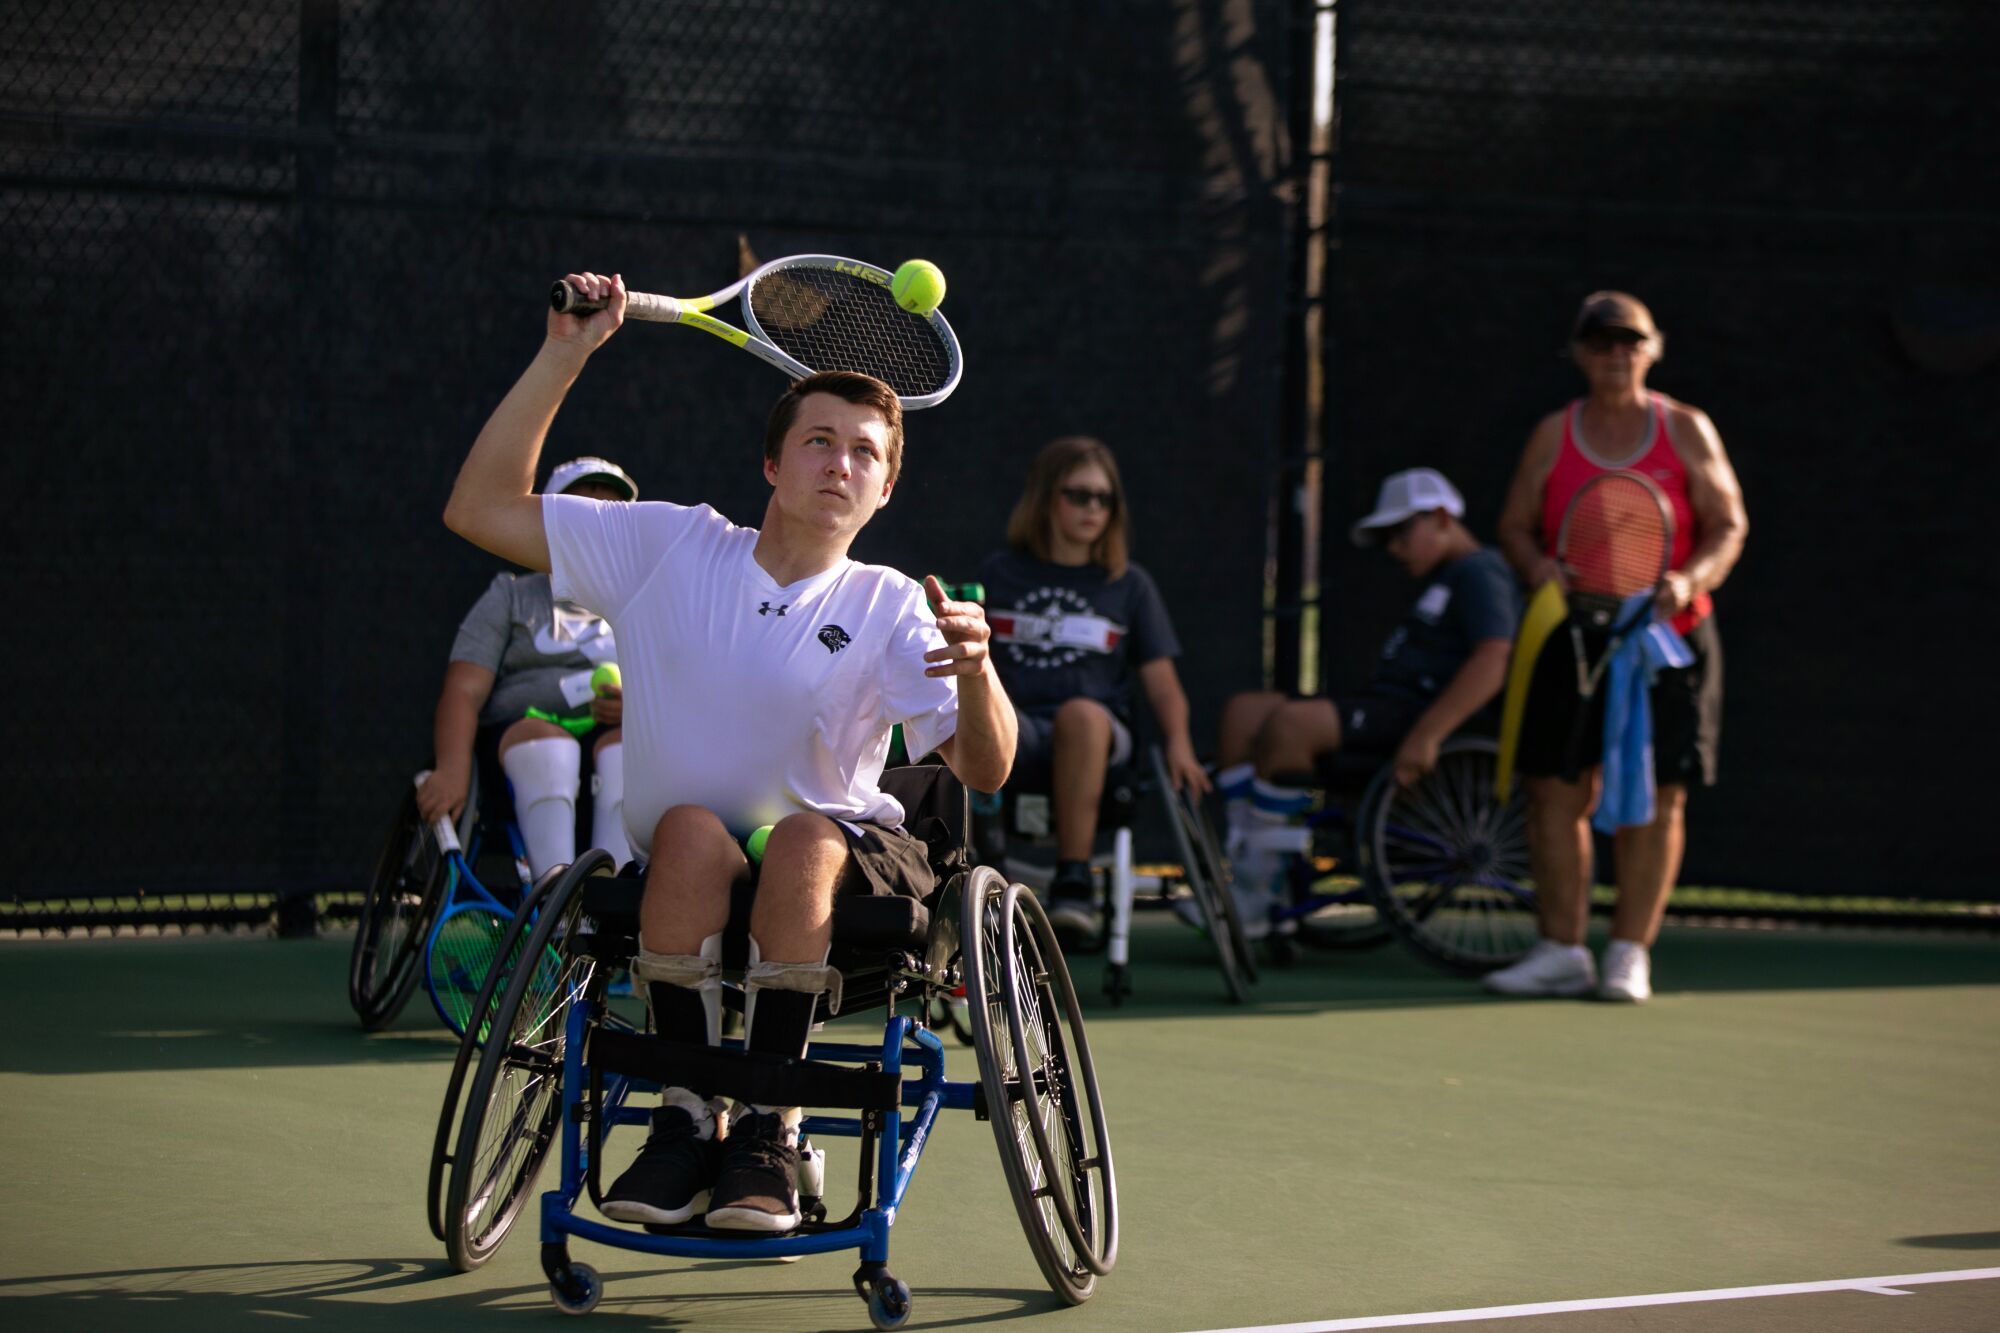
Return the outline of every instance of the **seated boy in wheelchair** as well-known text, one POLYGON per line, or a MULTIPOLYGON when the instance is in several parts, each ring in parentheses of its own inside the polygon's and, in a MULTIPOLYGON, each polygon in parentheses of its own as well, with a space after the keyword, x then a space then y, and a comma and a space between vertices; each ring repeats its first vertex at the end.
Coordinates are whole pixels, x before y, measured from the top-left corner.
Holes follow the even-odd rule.
POLYGON ((1434 768, 1441 743, 1500 694, 1519 613, 1519 591, 1499 552, 1481 545, 1462 521, 1464 502, 1455 487, 1434 469, 1416 467, 1385 479, 1374 509, 1350 529, 1356 546, 1380 545, 1423 587, 1384 645, 1367 689, 1338 700, 1325 696, 1295 700, 1274 692, 1239 693, 1226 703, 1222 719, 1216 780, 1225 804, 1228 844, 1246 937, 1269 933, 1269 911, 1286 850, 1297 850, 1283 829, 1311 805, 1308 791, 1273 780, 1314 771, 1336 752, 1368 754, 1393 764, 1396 782, 1411 786, 1434 768))
POLYGON ((1209 783, 1190 740, 1188 704, 1172 659, 1180 650, 1164 601, 1146 570, 1128 560, 1126 502, 1114 457, 1101 441, 1074 435, 1051 441, 1038 453, 1008 525, 1008 548, 990 554, 977 569, 994 622, 995 660, 1015 704, 1021 741, 1015 785, 1050 794, 1058 857, 1049 892, 1049 916, 1065 949, 1101 946, 1104 926, 1089 865, 1108 769, 1132 759, 1131 711, 1136 678, 1163 733, 1169 774, 1176 785, 1206 792, 1209 783))
MULTIPOLYGON (((616 662, 615 638, 603 617, 553 596, 548 574, 501 572, 467 614, 455 636, 434 718, 434 769, 418 790, 417 805, 426 824, 447 816, 456 822, 468 798, 475 768, 504 772, 533 878, 575 860, 578 800, 584 775, 592 778, 591 843, 610 852, 621 866, 632 858, 622 818, 621 691, 617 685, 590 685, 597 666, 616 662)), ((606 501, 635 501, 637 485, 617 463, 586 456, 556 466, 544 491, 606 501)))
MULTIPOLYGON (((658 1034, 675 1042, 715 1045, 719 1038, 722 939, 733 896, 750 893, 750 965, 745 982, 745 1047, 795 1058, 802 1056, 821 996, 837 1007, 839 975, 828 967, 834 898, 843 893, 927 894, 932 879, 925 847, 902 826, 903 810, 878 785, 893 726, 902 724, 913 755, 936 749, 967 786, 996 791, 1007 779, 1016 740, 1012 710, 988 663, 988 628, 978 605, 946 601, 941 584, 847 558, 853 538, 890 497, 902 462, 902 407, 891 388, 865 375, 832 371, 800 380, 777 400, 764 435, 763 474, 772 491, 760 529, 736 527, 706 505, 610 504, 573 496, 532 496, 527 485, 549 424, 589 355, 620 327, 626 302, 622 280, 573 273, 572 286, 609 304, 589 316, 549 314, 543 347, 476 440, 445 512, 448 526, 489 551, 551 574, 555 591, 603 614, 617 631, 625 682, 626 828, 647 862, 635 979, 645 982, 658 1034), (755 877, 741 840, 772 825, 755 877)), ((667 1087, 639 1158, 605 1193, 604 1212, 621 1221, 672 1225, 706 1212, 710 1227, 776 1233, 798 1226, 799 1107, 725 1106, 698 1087, 667 1087)))

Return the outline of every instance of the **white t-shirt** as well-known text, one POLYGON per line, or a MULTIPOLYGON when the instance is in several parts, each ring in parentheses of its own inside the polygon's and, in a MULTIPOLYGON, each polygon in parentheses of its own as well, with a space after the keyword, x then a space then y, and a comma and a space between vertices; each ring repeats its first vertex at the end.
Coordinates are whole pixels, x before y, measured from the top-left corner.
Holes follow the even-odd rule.
POLYGON ((711 809, 737 837, 799 811, 900 826, 903 809, 878 788, 893 725, 903 724, 909 753, 924 755, 956 733, 956 679, 926 677, 923 653, 944 644, 920 584, 895 570, 848 561, 782 588, 752 558, 758 530, 735 526, 708 506, 603 501, 556 494, 542 498, 555 594, 604 615, 616 634, 623 677, 624 819, 634 847, 646 848, 664 811, 686 803, 711 809))

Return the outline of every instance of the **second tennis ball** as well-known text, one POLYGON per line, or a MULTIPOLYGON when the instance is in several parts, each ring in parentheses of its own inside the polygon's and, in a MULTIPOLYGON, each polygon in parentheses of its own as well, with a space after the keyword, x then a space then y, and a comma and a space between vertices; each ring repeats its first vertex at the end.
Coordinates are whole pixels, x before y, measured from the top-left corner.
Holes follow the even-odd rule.
POLYGON ((746 848, 749 859, 754 863, 761 862, 773 825, 764 825, 755 830, 746 841, 746 848))
POLYGON ((604 663, 597 666, 590 675, 589 683, 594 694, 602 696, 609 689, 622 689, 622 676, 619 666, 615 663, 604 663))
POLYGON ((928 315, 940 305, 946 293, 945 277, 935 264, 921 259, 912 259, 902 264, 894 273, 891 284, 892 295, 903 309, 921 315, 928 315))

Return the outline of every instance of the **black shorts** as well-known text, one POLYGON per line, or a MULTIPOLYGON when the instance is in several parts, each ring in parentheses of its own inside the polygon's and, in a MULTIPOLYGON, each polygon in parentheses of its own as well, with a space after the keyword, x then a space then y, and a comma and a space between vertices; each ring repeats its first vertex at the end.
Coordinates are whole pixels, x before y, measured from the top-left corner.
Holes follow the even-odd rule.
POLYGON ((1429 706, 1429 701, 1401 695, 1381 693, 1369 694, 1364 693, 1337 700, 1329 699, 1338 713, 1341 731, 1340 752, 1378 756, 1385 760, 1393 756, 1416 721, 1429 706))
MULTIPOLYGON (((1684 635, 1696 658, 1690 667, 1659 671, 1651 691, 1655 779, 1659 785, 1713 785, 1717 779, 1723 692, 1723 656, 1715 618, 1712 614, 1684 635)), ((1525 776, 1557 776, 1572 782, 1601 761, 1605 694, 1602 684, 1588 705, 1577 750, 1579 772, 1564 772, 1571 728, 1581 702, 1577 688, 1576 661, 1567 621, 1552 632, 1538 660, 1530 683, 1516 755, 1516 770, 1525 776)), ((1584 648, 1593 662, 1602 645, 1586 634, 1584 648)))
MULTIPOLYGON (((927 844, 904 828, 888 828, 875 823, 836 820, 848 843, 849 857, 836 891, 840 896, 903 896, 926 900, 935 892, 936 880, 927 844)), ((761 862, 753 862, 732 886, 731 929, 748 930, 761 862)))

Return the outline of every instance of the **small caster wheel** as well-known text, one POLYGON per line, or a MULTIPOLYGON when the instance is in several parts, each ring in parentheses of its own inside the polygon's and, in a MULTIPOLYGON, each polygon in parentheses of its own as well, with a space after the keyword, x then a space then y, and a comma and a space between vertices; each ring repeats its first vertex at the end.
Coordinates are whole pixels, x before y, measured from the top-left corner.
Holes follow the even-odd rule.
POLYGON ((603 1292, 603 1281, 597 1271, 586 1263, 576 1262, 558 1270, 551 1278, 551 1296, 556 1306, 566 1314, 580 1316, 590 1313, 598 1304, 603 1292))
POLYGON ((871 1284, 867 1299, 869 1315, 875 1328, 883 1330, 898 1329, 906 1323, 911 1313, 912 1298, 909 1286, 900 1279, 886 1277, 871 1284))

